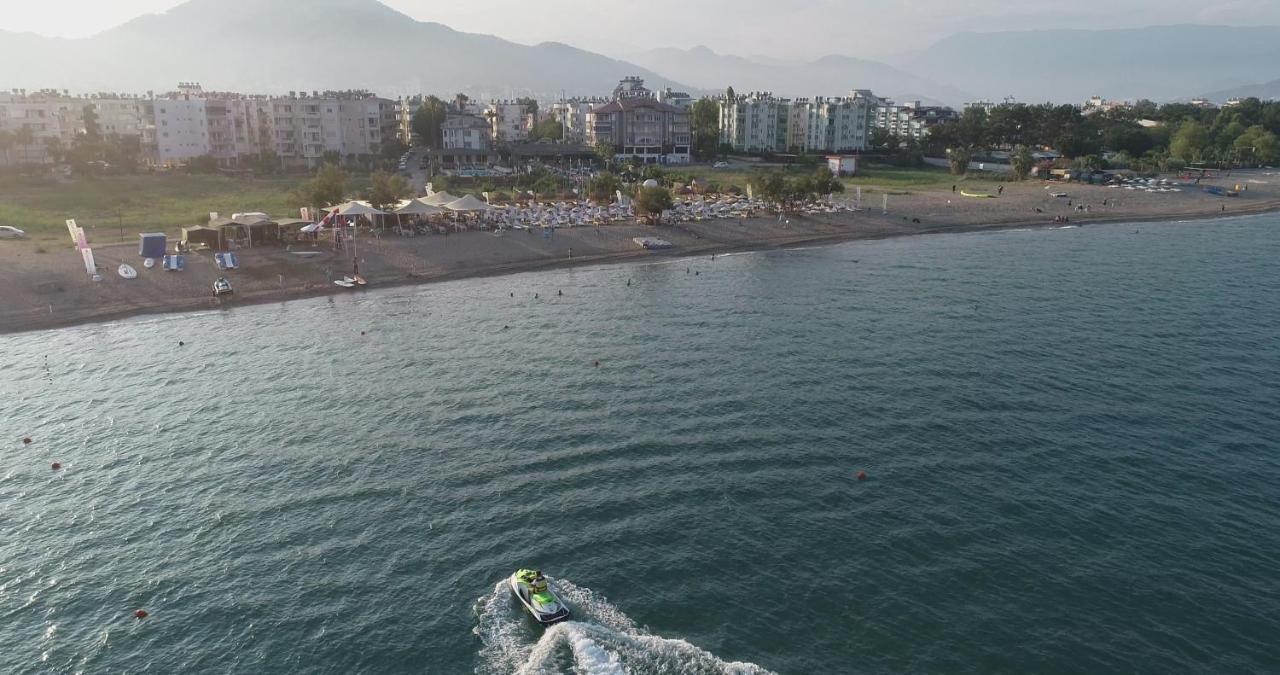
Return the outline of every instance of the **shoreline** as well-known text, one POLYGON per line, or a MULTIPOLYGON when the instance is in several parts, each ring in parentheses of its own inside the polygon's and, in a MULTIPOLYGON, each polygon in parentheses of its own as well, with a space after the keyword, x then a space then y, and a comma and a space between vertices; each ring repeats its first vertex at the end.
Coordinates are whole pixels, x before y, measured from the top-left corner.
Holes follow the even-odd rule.
POLYGON ((47 247, 49 242, 0 242, 0 334, 12 334, 115 321, 137 316, 207 311, 397 287, 579 267, 825 245, 911 236, 1129 223, 1209 220, 1280 212, 1280 178, 1269 172, 1249 171, 1228 179, 1249 189, 1237 199, 1221 198, 1182 182, 1182 191, 1161 193, 1039 181, 1003 184, 999 199, 966 199, 943 187, 887 195, 888 212, 875 207, 852 212, 778 215, 770 210, 755 217, 687 222, 654 227, 631 223, 559 229, 545 234, 530 231, 471 231, 403 238, 376 231, 361 234, 355 251, 338 251, 329 241, 240 249, 240 269, 220 271, 207 250, 188 254, 186 271, 178 273, 141 269, 136 242, 103 243, 90 235, 101 282, 89 281, 79 254, 68 244, 47 247), (370 284, 367 289, 347 290, 331 283, 352 268, 353 256, 370 284), (656 235, 674 244, 671 250, 650 251, 639 248, 632 239, 656 235), (221 299, 212 297, 212 282, 224 275, 232 282, 236 295, 221 299), (122 263, 130 263, 140 272, 136 280, 121 280, 114 271, 122 263))
MULTIPOLYGON (((480 264, 449 271, 385 275, 367 274, 370 284, 368 291, 579 267, 617 264, 652 259, 675 259, 709 255, 835 245, 855 241, 872 241, 903 237, 1004 231, 1018 229, 1049 229, 1074 226, 1161 222, 1207 221, 1280 212, 1280 200, 1269 200, 1227 213, 1211 214, 1194 211, 1161 214, 1087 217, 1067 223, 1054 223, 1041 220, 1015 219, 986 223, 961 223, 943 224, 917 229, 859 230, 831 233, 806 233, 788 237, 768 237, 681 247, 668 251, 629 250, 569 258, 539 258, 488 265, 480 264)), ((85 307, 69 309, 54 315, 41 315, 38 310, 0 317, 0 335, 41 331, 97 323, 108 323, 134 317, 215 310, 230 310, 239 307, 349 294, 354 292, 331 285, 239 292, 228 301, 219 302, 210 297, 173 298, 170 302, 114 308, 85 307)), ((679 231, 682 225, 659 225, 660 232, 679 231)), ((892 221, 889 215, 876 214, 872 218, 892 221)))

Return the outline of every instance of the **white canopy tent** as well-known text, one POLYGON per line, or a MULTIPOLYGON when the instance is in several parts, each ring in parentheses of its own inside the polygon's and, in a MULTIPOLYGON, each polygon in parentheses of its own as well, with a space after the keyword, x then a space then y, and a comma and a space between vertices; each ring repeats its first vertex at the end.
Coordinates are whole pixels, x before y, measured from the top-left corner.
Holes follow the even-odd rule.
POLYGON ((402 203, 399 207, 395 209, 394 213, 398 215, 435 215, 446 212, 446 209, 440 206, 428 204, 419 198, 402 203))
POLYGON ((437 192, 421 200, 425 204, 433 206, 443 206, 458 199, 459 198, 446 192, 437 192))
POLYGON ((443 205, 448 209, 455 212, 479 212, 490 211, 493 207, 472 195, 469 195, 443 205))

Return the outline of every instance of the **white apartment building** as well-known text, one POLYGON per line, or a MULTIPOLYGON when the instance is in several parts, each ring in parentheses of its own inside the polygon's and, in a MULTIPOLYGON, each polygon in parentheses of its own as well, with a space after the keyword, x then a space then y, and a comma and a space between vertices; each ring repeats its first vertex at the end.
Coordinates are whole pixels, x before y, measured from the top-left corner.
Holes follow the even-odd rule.
POLYGON ((490 127, 489 122, 481 117, 473 115, 450 115, 442 125, 443 146, 444 150, 468 150, 480 152, 486 152, 491 148, 490 127))
POLYGON ((788 132, 793 104, 789 99, 776 98, 768 91, 738 96, 731 100, 723 98, 720 102, 720 119, 721 143, 730 145, 738 152, 762 153, 783 152, 791 147, 788 132))
POLYGON ((935 106, 922 106, 918 100, 898 104, 883 98, 876 107, 874 127, 884 129, 901 138, 912 138, 920 140, 926 137, 932 127, 958 120, 960 115, 951 108, 935 106))
POLYGON ((534 117, 530 112, 527 105, 514 101, 494 101, 486 108, 485 115, 489 120, 491 127, 491 137, 495 143, 508 143, 528 140, 534 124, 534 117))
POLYGON ((153 105, 156 147, 156 159, 162 164, 167 165, 181 163, 210 153, 206 106, 205 99, 187 94, 178 94, 174 98, 158 99, 153 105))
POLYGON ((45 91, 28 94, 21 90, 0 94, 0 131, 30 135, 31 143, 17 144, 5 151, 0 151, 0 165, 48 163, 54 160, 48 150, 48 139, 54 138, 64 145, 70 143, 76 135, 81 107, 79 100, 57 92, 45 91))
POLYGON ((686 92, 675 91, 668 86, 666 89, 658 93, 657 98, 661 102, 676 108, 687 111, 691 109, 694 101, 691 95, 686 92))
POLYGON ((568 142, 579 143, 585 143, 588 135, 588 118, 592 109, 609 101, 603 98, 576 99, 563 100, 552 104, 551 111, 555 118, 561 121, 563 129, 563 139, 568 142))

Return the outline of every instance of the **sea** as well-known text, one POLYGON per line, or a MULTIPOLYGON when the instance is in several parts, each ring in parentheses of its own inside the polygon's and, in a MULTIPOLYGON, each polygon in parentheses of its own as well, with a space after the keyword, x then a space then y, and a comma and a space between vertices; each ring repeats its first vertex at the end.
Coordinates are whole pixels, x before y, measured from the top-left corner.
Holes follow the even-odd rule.
POLYGON ((572 268, 187 314, 160 315, 0 338, 0 673, 481 673, 783 674, 864 673, 1280 673, 1280 220, 1275 215, 1208 221, 1104 225, 906 237, 819 247, 572 268), (573 612, 573 620, 544 629, 522 614, 502 582, 519 567, 541 568, 573 612))

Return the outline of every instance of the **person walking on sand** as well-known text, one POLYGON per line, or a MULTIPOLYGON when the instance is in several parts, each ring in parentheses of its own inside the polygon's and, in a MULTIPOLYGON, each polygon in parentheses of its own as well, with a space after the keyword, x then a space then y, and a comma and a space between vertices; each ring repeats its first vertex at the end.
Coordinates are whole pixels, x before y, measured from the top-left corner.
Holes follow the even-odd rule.
POLYGON ((1004 188, 1003 185, 999 185, 997 191, 998 196, 1002 196, 1004 188))
POLYGON ((957 185, 953 184, 951 189, 952 189, 953 194, 956 193, 957 189, 957 185))

